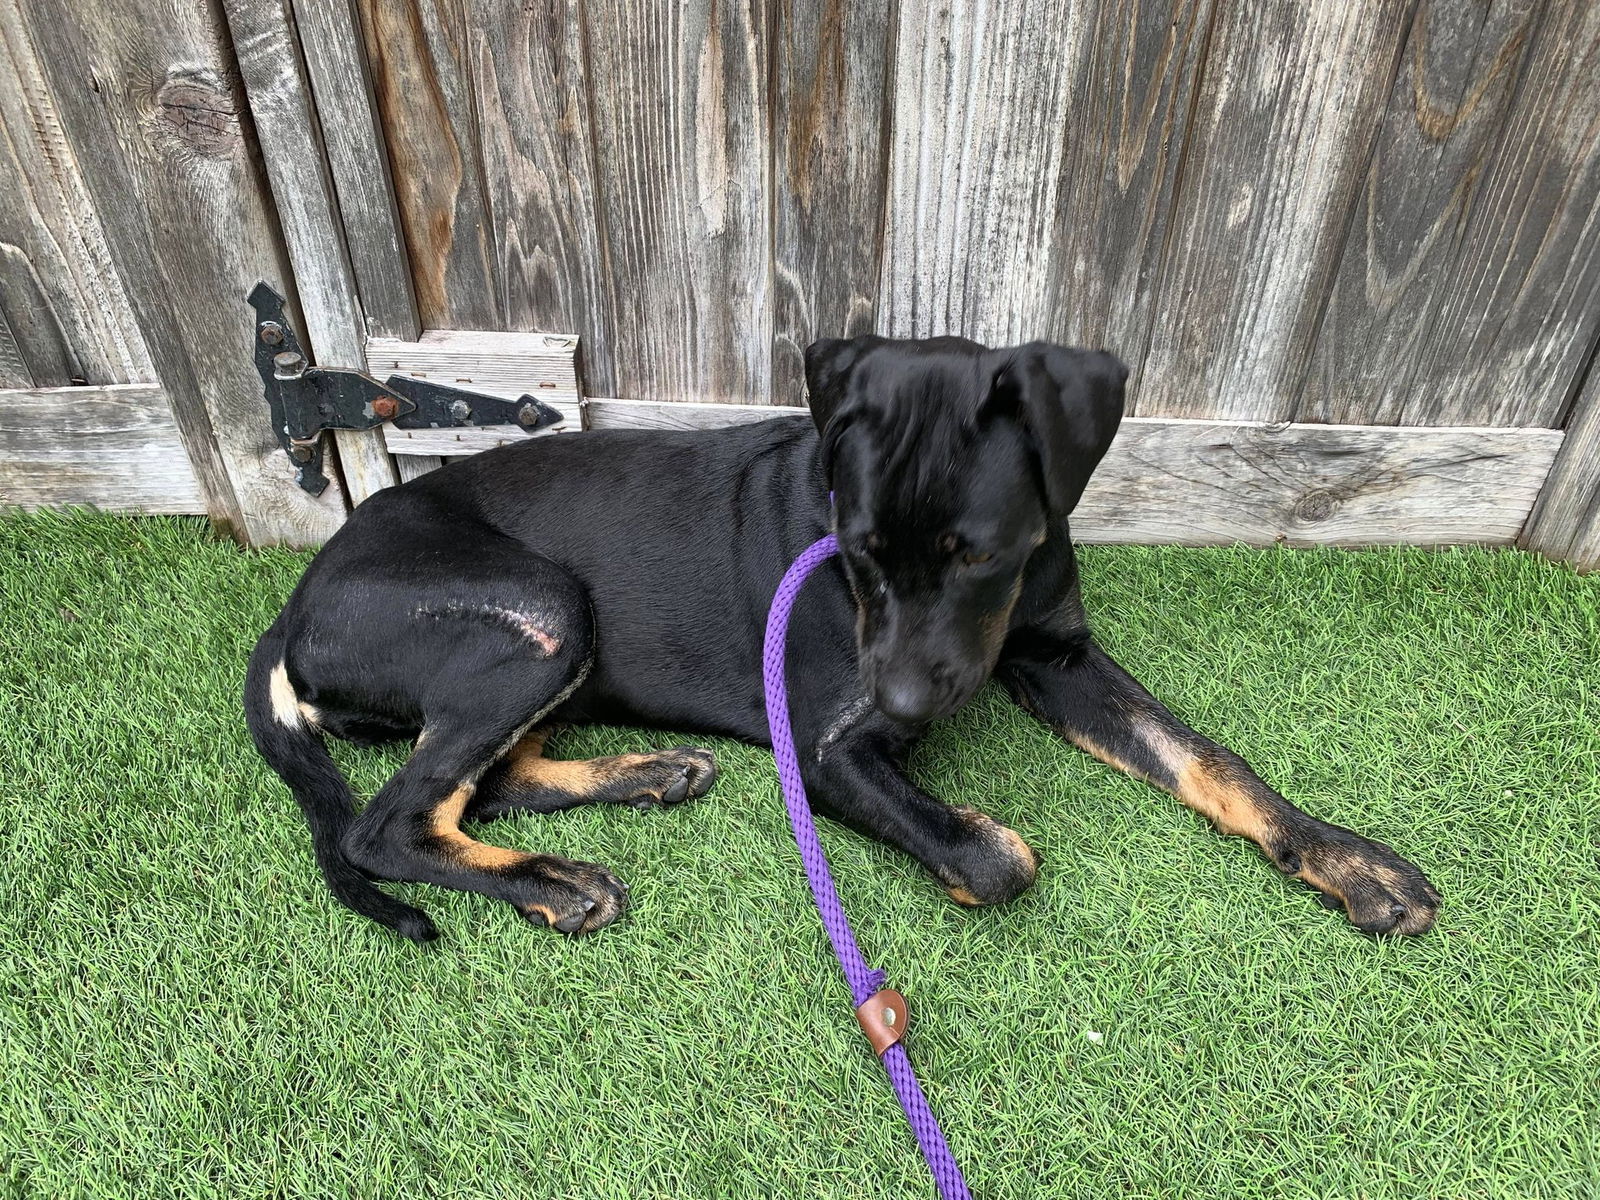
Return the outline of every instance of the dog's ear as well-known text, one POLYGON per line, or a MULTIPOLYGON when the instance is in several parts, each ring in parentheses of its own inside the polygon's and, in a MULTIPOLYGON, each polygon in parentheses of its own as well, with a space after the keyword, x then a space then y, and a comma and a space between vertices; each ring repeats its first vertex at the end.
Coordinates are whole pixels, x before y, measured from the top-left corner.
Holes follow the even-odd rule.
POLYGON ((821 438, 821 460, 831 488, 835 450, 840 434, 850 424, 852 407, 848 402, 851 392, 852 377, 867 352, 885 340, 873 334, 849 339, 821 339, 810 344, 804 352, 804 360, 810 411, 821 438))
POLYGON ((1112 442, 1123 414, 1127 369, 1115 356, 1103 351, 1088 351, 1038 342, 994 353, 1000 358, 983 411, 1014 416, 1028 430, 1038 455, 1047 503, 1052 515, 1065 516, 1075 508, 1091 475, 1112 442))
POLYGON ((809 406, 818 431, 823 432, 843 407, 849 388, 851 374, 866 352, 884 339, 869 335, 849 339, 827 338, 814 341, 803 351, 809 406))

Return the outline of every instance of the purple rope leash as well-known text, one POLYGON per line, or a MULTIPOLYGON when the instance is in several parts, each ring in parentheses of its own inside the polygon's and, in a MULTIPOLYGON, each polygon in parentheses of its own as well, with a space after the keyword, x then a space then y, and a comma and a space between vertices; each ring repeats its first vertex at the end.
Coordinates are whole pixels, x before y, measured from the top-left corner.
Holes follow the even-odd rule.
MULTIPOLYGON (((818 912, 858 1009, 883 988, 885 972, 867 966, 839 899, 804 790, 790 721, 785 671, 786 636, 793 605, 811 571, 838 552, 837 538, 830 533, 807 548, 791 565, 780 582, 771 605, 764 638, 763 667, 765 701, 775 761, 792 828, 818 912)), ((943 1200, 971 1200, 967 1186, 915 1076, 904 1046, 897 1040, 881 1052, 881 1058, 943 1200)), ((903 1031, 905 1013, 897 1014, 903 1031)))

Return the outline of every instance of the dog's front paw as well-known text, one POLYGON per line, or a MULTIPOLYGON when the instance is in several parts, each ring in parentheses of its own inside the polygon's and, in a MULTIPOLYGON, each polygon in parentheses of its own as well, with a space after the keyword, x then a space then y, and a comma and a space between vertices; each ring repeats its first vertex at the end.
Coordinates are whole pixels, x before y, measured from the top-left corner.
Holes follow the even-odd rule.
POLYGON ((936 870, 951 897, 963 906, 976 907, 1003 903, 1015 898, 1032 885, 1037 876, 1039 860, 1037 855, 1017 833, 980 812, 962 810, 962 837, 952 849, 951 859, 936 870))
POLYGON ((1374 935, 1421 934, 1434 925, 1441 897, 1420 870, 1387 846, 1336 826, 1323 826, 1279 859, 1279 865, 1321 892, 1321 900, 1329 908, 1343 907, 1350 922, 1363 931, 1374 935))
POLYGON ((591 933, 612 923, 626 911, 628 904, 628 886, 603 867, 541 855, 524 875, 526 899, 516 902, 514 906, 531 924, 550 927, 570 935, 591 933))

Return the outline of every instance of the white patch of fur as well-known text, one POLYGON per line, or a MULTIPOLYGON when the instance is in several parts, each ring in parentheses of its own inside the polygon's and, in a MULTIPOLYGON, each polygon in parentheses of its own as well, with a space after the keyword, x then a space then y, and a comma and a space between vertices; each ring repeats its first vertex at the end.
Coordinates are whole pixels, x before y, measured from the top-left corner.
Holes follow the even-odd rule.
POLYGON ((281 660, 271 671, 269 682, 269 695, 274 718, 282 725, 293 728, 306 723, 298 698, 288 677, 285 663, 281 660))

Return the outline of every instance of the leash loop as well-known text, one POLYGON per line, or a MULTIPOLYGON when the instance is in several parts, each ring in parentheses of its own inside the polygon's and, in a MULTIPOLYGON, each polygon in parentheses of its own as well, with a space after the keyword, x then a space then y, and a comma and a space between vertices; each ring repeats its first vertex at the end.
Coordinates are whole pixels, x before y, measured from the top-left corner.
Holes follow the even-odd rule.
POLYGON ((764 696, 775 762, 793 833, 820 918, 851 991, 858 1018, 883 1063, 943 1200, 971 1200, 965 1181, 923 1093, 901 1040, 908 1020, 903 996, 885 986, 885 972, 867 966, 838 896, 803 786, 791 725, 786 682, 786 637, 793 606, 802 586, 815 568, 839 552, 837 539, 831 532, 804 550, 783 575, 769 610, 763 648, 764 696), (869 1020, 885 1028, 882 1035, 867 1027, 869 1020), (890 1021, 886 1012, 894 1011, 896 1020, 890 1021), (893 1035, 880 1046, 880 1036, 893 1035))

